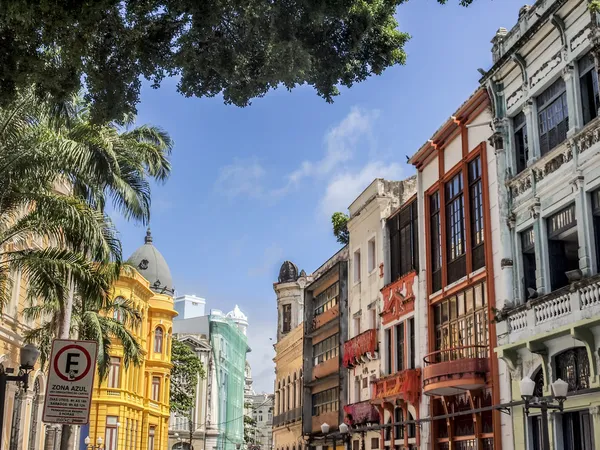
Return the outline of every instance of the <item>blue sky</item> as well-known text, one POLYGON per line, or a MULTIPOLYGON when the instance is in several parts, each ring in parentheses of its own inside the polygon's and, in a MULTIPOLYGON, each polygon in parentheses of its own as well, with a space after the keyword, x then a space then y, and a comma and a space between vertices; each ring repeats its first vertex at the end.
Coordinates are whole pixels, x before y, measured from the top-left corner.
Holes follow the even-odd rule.
MULTIPOLYGON (((278 89, 244 109, 223 105, 221 98, 208 99, 184 98, 175 91, 176 80, 167 80, 158 91, 144 87, 137 122, 159 125, 170 133, 175 142, 172 177, 166 185, 154 187, 151 226, 155 244, 169 262, 178 294, 195 294, 207 299, 207 307, 230 311, 236 303, 249 316, 250 359, 256 391, 272 392, 274 375, 272 344, 276 335, 276 302, 272 286, 282 262, 288 258, 309 273, 340 248, 332 235, 329 218, 332 212, 344 209, 374 178, 403 179, 415 171, 406 165, 406 155, 412 155, 478 86, 478 67, 491 67, 491 39, 499 27, 512 28, 524 0, 477 0, 470 8, 460 8, 455 0, 442 7, 434 0, 413 0, 397 8, 397 17, 401 29, 411 34, 406 65, 389 69, 381 77, 374 77, 347 90, 332 105, 326 103, 308 86, 290 92, 278 89)), ((144 228, 116 220, 127 256, 143 242, 144 228)))

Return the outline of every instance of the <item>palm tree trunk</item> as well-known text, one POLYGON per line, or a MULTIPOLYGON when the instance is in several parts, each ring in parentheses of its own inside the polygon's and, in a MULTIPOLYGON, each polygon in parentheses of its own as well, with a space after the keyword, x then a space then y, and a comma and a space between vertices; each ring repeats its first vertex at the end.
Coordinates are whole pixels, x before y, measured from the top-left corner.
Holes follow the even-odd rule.
MULTIPOLYGON (((70 334, 72 313, 75 291, 75 284, 71 278, 69 285, 69 292, 66 303, 64 307, 63 315, 61 323, 61 329, 59 333, 59 339, 70 339, 70 334)), ((63 425, 62 428, 60 450, 75 450, 74 443, 75 435, 73 426, 69 425, 63 425)))

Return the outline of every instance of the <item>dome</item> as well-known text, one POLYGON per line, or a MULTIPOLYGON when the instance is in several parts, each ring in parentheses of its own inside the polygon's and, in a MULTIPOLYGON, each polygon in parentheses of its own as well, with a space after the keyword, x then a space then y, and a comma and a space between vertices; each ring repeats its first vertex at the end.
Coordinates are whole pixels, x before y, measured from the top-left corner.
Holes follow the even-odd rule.
POLYGON ((155 292, 161 294, 173 295, 174 291, 171 274, 170 270, 164 258, 154 245, 150 230, 148 228, 145 238, 145 243, 133 253, 127 262, 133 266, 150 284, 150 288, 155 292))
POLYGON ((298 268, 295 264, 290 261, 285 261, 281 266, 278 279, 279 283, 290 282, 298 280, 298 268))
POLYGON ((247 322, 248 318, 247 317, 240 309, 238 305, 235 305, 234 309, 228 313, 227 313, 226 317, 230 318, 235 321, 246 322, 247 322))

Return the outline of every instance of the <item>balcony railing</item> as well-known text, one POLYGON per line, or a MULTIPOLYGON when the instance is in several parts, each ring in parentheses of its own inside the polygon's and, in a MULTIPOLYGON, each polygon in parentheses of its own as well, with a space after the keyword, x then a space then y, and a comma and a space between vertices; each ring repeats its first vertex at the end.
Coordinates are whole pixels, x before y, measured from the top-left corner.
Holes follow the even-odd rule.
POLYGON ((489 370, 489 347, 484 345, 472 345, 440 350, 429 354, 424 359, 425 366, 423 370, 423 376, 424 392, 434 395, 450 395, 462 387, 467 386, 474 388, 482 387, 485 383, 485 375, 489 370))
POLYGON ((370 423, 379 423, 380 418, 379 413, 376 407, 368 401, 364 401, 344 406, 345 417, 344 422, 351 426, 362 425, 370 423))
POLYGON ((373 390, 372 399, 376 400, 390 398, 399 397, 413 404, 417 402, 421 392, 421 369, 408 369, 376 380, 373 386, 373 390))
POLYGON ((291 410, 290 410, 276 416, 274 416, 272 421, 273 427, 279 426, 291 423, 301 420, 302 416, 302 408, 296 408, 291 410))
POLYGON ((347 368, 354 367, 362 362, 363 357, 369 360, 377 358, 378 342, 377 333, 377 329, 369 329, 344 343, 343 356, 343 365, 347 368))
POLYGON ((530 333, 534 330, 536 334, 547 332, 566 324, 578 322, 583 319, 600 315, 600 276, 596 276, 572 284, 542 297, 530 301, 525 305, 520 306, 502 314, 507 320, 510 344, 520 339, 523 332, 530 333))

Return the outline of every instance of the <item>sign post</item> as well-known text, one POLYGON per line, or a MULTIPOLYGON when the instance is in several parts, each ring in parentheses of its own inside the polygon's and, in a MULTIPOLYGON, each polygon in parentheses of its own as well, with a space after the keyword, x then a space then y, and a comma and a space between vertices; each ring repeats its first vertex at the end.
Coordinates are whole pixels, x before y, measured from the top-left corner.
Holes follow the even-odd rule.
POLYGON ((82 425, 89 423, 89 418, 94 377, 96 369, 97 347, 97 341, 86 341, 55 339, 52 344, 52 349, 42 422, 69 425, 82 425))

